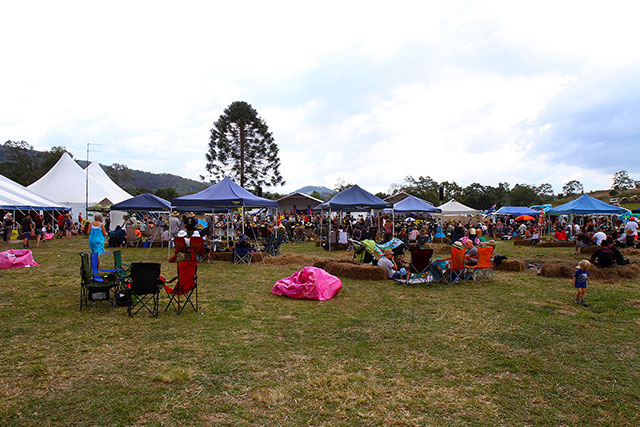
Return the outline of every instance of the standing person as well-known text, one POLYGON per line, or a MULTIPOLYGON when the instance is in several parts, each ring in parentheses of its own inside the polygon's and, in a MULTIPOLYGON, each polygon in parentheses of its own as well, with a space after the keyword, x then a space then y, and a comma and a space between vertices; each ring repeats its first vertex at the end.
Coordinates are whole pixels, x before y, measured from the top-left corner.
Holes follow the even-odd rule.
POLYGON ((64 237, 64 225, 66 216, 63 212, 58 216, 57 220, 58 228, 56 235, 56 238, 60 238, 64 237))
POLYGON ((197 220, 196 220, 194 212, 190 212, 186 220, 185 225, 186 230, 188 235, 191 236, 195 230, 197 225, 197 220))
POLYGON ((170 218, 169 219, 169 229, 170 237, 172 238, 176 236, 180 230, 182 222, 181 221, 179 217, 179 215, 177 211, 173 211, 170 218))
POLYGON ((29 249, 29 239, 31 234, 34 230, 34 224, 30 216, 31 215, 26 215, 21 221, 22 230, 24 238, 23 244, 23 248, 27 249, 28 247, 29 249))
POLYGON ((14 221, 11 213, 6 213, 3 220, 4 226, 4 243, 8 242, 9 238, 10 238, 13 227, 14 221))
MULTIPOLYGON (((78 214, 78 218, 79 230, 83 230, 83 221, 82 212, 79 212, 78 214)), ((82 233, 82 231, 79 231, 79 233, 82 233)))
POLYGON ((108 233, 110 231, 110 227, 111 223, 110 214, 108 214, 106 215, 105 224, 105 228, 108 233))
POLYGON ((71 214, 66 214, 64 222, 64 227, 65 237, 70 238, 71 236, 72 223, 71 218, 71 214))
POLYGON ((35 225, 36 243, 36 248, 39 248, 40 241, 41 239, 44 235, 44 227, 43 218, 40 214, 36 213, 35 216, 34 221, 35 225))
POLYGON ((588 270, 590 266, 589 261, 585 260, 581 260, 577 266, 573 276, 573 282, 574 286, 577 290, 576 298, 575 299, 575 303, 580 303, 586 306, 585 299, 586 289, 589 282, 589 276, 590 274, 588 270))
POLYGON ((104 248, 105 242, 105 237, 108 235, 104 226, 102 222, 102 214, 98 213, 94 214, 94 219, 91 223, 91 228, 89 236, 89 244, 91 252, 99 255, 105 252, 104 248))
POLYGON ((633 231, 632 235, 635 237, 637 236, 638 225, 635 217, 631 217, 629 221, 627 222, 625 226, 625 230, 629 229, 633 231))

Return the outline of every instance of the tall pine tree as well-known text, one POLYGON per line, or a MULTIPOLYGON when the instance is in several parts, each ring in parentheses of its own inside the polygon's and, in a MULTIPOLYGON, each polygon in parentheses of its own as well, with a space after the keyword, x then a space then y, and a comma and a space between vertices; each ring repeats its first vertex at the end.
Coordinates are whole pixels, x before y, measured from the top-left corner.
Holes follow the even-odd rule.
POLYGON ((255 109, 249 104, 243 101, 236 101, 229 105, 224 111, 211 130, 209 149, 206 155, 207 162, 206 166, 207 170, 216 180, 228 176, 235 180, 243 187, 257 188, 263 185, 272 186, 285 183, 279 171, 280 161, 278 148, 265 122, 258 115, 255 109))

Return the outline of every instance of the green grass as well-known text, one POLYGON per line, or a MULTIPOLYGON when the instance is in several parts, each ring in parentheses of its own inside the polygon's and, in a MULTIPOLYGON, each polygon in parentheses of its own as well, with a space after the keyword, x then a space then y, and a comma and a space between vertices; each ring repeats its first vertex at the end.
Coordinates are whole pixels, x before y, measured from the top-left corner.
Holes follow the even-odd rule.
MULTIPOLYGON (((112 312, 97 306, 79 312, 79 252, 89 245, 80 237, 69 241, 52 241, 34 252, 40 267, 0 272, 0 425, 174 425, 178 424, 253 425, 637 425, 640 421, 640 363, 638 339, 640 324, 640 288, 637 283, 592 284, 586 293, 591 307, 574 306, 570 280, 540 278, 531 271, 520 273, 496 273, 494 282, 407 287, 388 282, 343 280, 343 290, 335 299, 325 302, 291 300, 270 294, 272 283, 302 266, 237 266, 220 262, 199 265, 200 312, 163 313, 155 320, 145 313, 129 320, 123 307, 112 312)), ((495 252, 530 260, 578 260, 567 248, 527 248, 501 242, 495 252)), ((175 276, 175 265, 166 262, 166 249, 125 249, 124 262, 143 260, 162 262, 164 277, 175 276)), ((286 246, 284 251, 330 256, 310 244, 286 246)))

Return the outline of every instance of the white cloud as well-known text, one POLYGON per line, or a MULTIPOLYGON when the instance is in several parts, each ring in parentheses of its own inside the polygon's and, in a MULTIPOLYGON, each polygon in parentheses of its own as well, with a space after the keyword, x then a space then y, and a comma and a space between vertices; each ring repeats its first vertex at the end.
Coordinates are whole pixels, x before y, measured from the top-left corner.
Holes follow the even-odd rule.
MULTIPOLYGON (((595 187, 609 185, 610 175, 540 153, 537 139, 554 128, 553 116, 540 125, 533 125, 552 100, 569 87, 589 84, 606 93, 608 72, 640 65, 637 43, 640 29, 635 22, 640 6, 637 2, 538 2, 525 5, 508 1, 443 3, 335 2, 316 4, 293 2, 187 2, 113 2, 102 4, 82 2, 15 2, 3 6, 0 53, 5 64, 0 71, 0 138, 26 140, 40 148, 64 144, 82 158, 87 141, 103 144, 95 159, 107 164, 118 162, 143 170, 172 172, 196 179, 203 172, 210 127, 230 102, 242 99, 253 104, 272 130, 281 150, 282 170, 289 191, 308 184, 334 185, 339 177, 379 192, 408 175, 431 175, 434 179, 495 184, 500 181, 537 183, 551 181, 557 188, 574 176, 595 187)), ((586 100, 566 100, 566 115, 586 100)), ((600 102, 597 92, 589 102, 600 102)))

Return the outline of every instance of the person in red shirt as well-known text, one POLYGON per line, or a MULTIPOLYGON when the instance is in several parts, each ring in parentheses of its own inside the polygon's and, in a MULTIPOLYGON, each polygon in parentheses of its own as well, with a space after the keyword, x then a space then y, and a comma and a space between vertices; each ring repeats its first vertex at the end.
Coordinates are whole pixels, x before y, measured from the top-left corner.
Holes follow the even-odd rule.
POLYGON ((62 213, 58 216, 57 220, 58 226, 58 230, 56 234, 56 238, 62 238, 64 235, 64 223, 66 219, 66 215, 62 213))
POLYGON ((554 234, 554 240, 561 241, 566 241, 567 239, 566 231, 562 229, 557 229, 555 233, 554 234))

